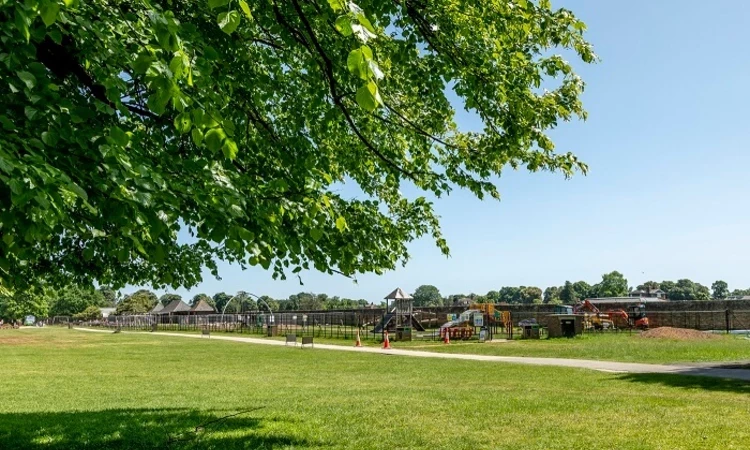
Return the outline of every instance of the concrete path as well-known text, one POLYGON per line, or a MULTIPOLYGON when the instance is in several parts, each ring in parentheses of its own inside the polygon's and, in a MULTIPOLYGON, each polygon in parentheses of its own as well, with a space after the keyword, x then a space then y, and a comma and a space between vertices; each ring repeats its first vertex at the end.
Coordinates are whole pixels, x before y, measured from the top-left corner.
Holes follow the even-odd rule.
MULTIPOLYGON (((387 355, 429 358, 467 360, 523 364, 529 365, 580 368, 612 373, 671 374, 723 378, 750 381, 750 369, 738 369, 722 368, 718 362, 716 367, 709 367, 704 364, 687 365, 650 364, 576 359, 527 357, 496 356, 450 353, 442 353, 412 350, 392 349, 386 350, 373 347, 360 347, 324 344, 315 344, 313 348, 328 350, 387 355)), ((210 339, 263 345, 286 346, 284 341, 244 337, 224 336, 212 335, 210 339)), ((201 335, 195 334, 160 332, 123 332, 131 334, 143 334, 187 338, 207 339, 201 335)), ((79 331, 113 333, 109 330, 74 328, 79 331)))

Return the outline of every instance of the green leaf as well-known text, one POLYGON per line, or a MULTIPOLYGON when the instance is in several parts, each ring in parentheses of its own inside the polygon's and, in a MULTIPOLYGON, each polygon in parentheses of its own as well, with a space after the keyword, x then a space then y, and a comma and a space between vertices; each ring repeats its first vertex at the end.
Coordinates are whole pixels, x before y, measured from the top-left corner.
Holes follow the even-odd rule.
POLYGON ((68 189, 74 193, 79 197, 85 201, 88 201, 88 196, 85 190, 83 190, 80 186, 75 183, 70 182, 67 186, 68 189))
POLYGON ((41 3, 40 9, 40 14, 45 25, 48 27, 54 24, 57 18, 60 9, 60 5, 58 4, 56 0, 46 0, 41 3))
POLYGON ((131 139, 127 134, 127 133, 117 126, 113 126, 110 130, 110 136, 114 142, 118 145, 122 147, 126 147, 131 139))
POLYGON ((363 80, 367 80, 372 76, 372 72, 369 68, 373 57, 372 49, 368 45, 364 45, 359 48, 352 50, 347 57, 347 67, 349 71, 358 76, 363 80))
POLYGON ((229 3, 229 0, 209 0, 208 2, 209 8, 213 9, 225 6, 229 3))
POLYGON ((369 31, 374 34, 376 31, 369 20, 366 17, 363 13, 359 13, 356 17, 360 24, 366 28, 369 31))
POLYGON ((200 129, 196 128, 193 128, 191 134, 192 139, 195 145, 199 146, 203 143, 204 136, 200 129))
POLYGON ((346 1, 344 0, 328 0, 328 2, 332 9, 336 12, 343 10, 346 8, 346 1))
POLYGON ((370 112, 374 111, 383 102, 379 94, 377 85, 372 81, 358 89, 355 98, 358 105, 367 111, 370 112))
POLYGON ((241 9, 245 15, 249 20, 252 20, 252 16, 251 11, 246 1, 244 0, 239 0, 239 5, 241 9))
POLYGON ((145 74, 155 59, 147 53, 141 53, 132 63, 133 70, 138 74, 145 74))
POLYGON ((319 228, 314 228, 310 230, 310 234, 314 241, 318 241, 322 238, 323 234, 323 230, 319 228))
POLYGON ((22 80, 27 87, 28 89, 32 89, 36 84, 36 79, 34 75, 29 72, 25 71, 19 71, 18 73, 17 71, 17 76, 22 80))
POLYGON ((189 113, 183 112, 176 117, 174 121, 175 127, 180 134, 185 134, 191 131, 192 123, 189 113))
POLYGON ((180 55, 177 56, 173 57, 169 64, 169 68, 175 78, 176 79, 181 78, 184 70, 183 57, 180 55))
POLYGON ((227 159, 234 160, 238 152, 238 148, 236 143, 231 139, 227 138, 224 142, 222 147, 222 151, 224 155, 227 159))
POLYGON ((231 35, 237 28, 241 22, 241 18, 240 14, 236 11, 232 10, 232 11, 221 13, 218 15, 217 20, 219 26, 224 33, 231 35))
POLYGON ((165 50, 172 52, 179 50, 179 41, 176 35, 175 35, 166 27, 159 27, 156 31, 156 36, 160 46, 165 50))
POLYGON ((342 15, 336 19, 335 24, 335 28, 344 36, 350 36, 352 33, 351 22, 351 18, 347 15, 342 15))
POLYGON ((336 225, 337 229, 341 232, 345 231, 347 227, 347 223, 344 217, 343 216, 339 216, 336 220, 336 225))
POLYGON ((31 120, 37 115, 38 111, 38 110, 32 107, 28 106, 24 107, 24 112, 27 118, 31 120))
POLYGON ((28 25, 27 19, 25 15, 21 10, 17 8, 15 13, 14 24, 17 29, 22 35, 28 43, 30 39, 30 31, 28 25))
POLYGON ((44 143, 49 146, 54 146, 57 144, 58 140, 58 136, 56 132, 52 130, 48 130, 50 131, 46 131, 41 134, 41 138, 44 143))
POLYGON ((205 133, 205 142, 209 150, 216 152, 222 148, 226 135, 224 131, 220 128, 214 128, 205 133))

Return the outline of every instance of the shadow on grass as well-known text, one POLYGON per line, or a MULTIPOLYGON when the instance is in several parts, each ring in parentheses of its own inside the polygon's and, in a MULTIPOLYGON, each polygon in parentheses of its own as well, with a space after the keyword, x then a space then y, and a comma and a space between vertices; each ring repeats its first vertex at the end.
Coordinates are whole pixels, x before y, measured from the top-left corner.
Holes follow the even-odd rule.
POLYGON ((619 379, 625 381, 652 384, 657 384, 665 386, 692 389, 700 389, 711 391, 730 392, 744 394, 750 394, 750 381, 738 380, 705 376, 700 376, 700 369, 696 369, 692 375, 689 371, 678 374, 640 373, 632 373, 621 375, 619 379))
POLYGON ((283 446, 307 446, 307 441, 280 434, 266 435, 260 432, 264 419, 253 417, 260 413, 257 409, 245 412, 237 411, 201 411, 185 409, 113 409, 100 411, 0 414, 0 449, 194 449, 232 449, 236 448, 251 449, 271 449, 283 446))

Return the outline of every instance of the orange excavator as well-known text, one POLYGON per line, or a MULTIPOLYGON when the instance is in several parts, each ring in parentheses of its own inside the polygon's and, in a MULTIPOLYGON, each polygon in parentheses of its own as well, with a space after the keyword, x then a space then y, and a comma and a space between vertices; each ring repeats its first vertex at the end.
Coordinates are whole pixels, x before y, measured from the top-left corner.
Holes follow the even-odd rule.
POLYGON ((574 313, 579 314, 584 314, 584 328, 605 329, 616 327, 621 328, 630 328, 647 329, 649 326, 649 321, 646 315, 644 304, 633 305, 628 308, 629 313, 622 309, 609 310, 603 313, 594 305, 589 300, 585 300, 574 308, 574 313))
POLYGON ((630 312, 629 313, 622 309, 612 310, 608 311, 607 313, 612 321, 622 327, 645 329, 649 328, 649 321, 645 311, 645 304, 639 304, 637 305, 633 305, 628 308, 630 312))

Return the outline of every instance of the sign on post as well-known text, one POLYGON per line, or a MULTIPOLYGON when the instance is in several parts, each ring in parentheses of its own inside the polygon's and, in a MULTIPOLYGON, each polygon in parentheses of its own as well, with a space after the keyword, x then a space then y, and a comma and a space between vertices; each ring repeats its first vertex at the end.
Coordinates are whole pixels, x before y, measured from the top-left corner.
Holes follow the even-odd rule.
POLYGON ((483 319, 484 319, 483 315, 479 314, 474 314, 473 317, 473 323, 475 327, 482 327, 484 326, 484 322, 483 319))

